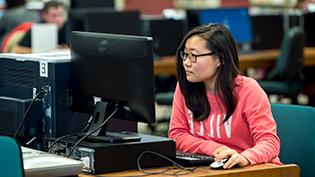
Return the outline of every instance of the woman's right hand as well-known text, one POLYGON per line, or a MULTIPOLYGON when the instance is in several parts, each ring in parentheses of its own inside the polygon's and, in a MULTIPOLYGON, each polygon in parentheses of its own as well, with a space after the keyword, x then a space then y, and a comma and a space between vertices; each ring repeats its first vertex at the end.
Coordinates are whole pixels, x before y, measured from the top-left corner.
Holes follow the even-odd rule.
POLYGON ((229 160, 224 164, 223 168, 225 169, 229 169, 238 164, 241 167, 246 166, 250 164, 248 160, 243 156, 236 151, 226 146, 222 145, 223 146, 220 146, 216 149, 215 150, 213 154, 215 158, 215 161, 220 161, 225 158, 229 158, 229 160))

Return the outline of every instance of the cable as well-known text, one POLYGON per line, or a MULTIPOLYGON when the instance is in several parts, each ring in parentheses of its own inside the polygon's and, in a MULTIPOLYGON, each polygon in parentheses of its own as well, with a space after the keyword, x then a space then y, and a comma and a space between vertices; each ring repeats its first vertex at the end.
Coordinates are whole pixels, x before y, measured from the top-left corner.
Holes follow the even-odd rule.
POLYGON ((72 136, 79 135, 85 131, 90 125, 93 119, 93 116, 91 116, 87 123, 87 125, 82 129, 78 132, 73 133, 62 136, 58 138, 52 143, 48 146, 47 151, 50 152, 50 150, 53 146, 54 145, 61 140, 72 136))
POLYGON ((177 163, 171 159, 163 155, 153 151, 143 151, 139 156, 137 160, 137 162, 138 170, 147 175, 156 175, 161 174, 173 176, 186 175, 191 173, 195 171, 198 167, 192 168, 186 168, 181 165, 177 163), (167 160, 172 163, 174 167, 178 167, 176 168, 168 168, 162 171, 158 172, 151 172, 145 171, 141 168, 140 163, 141 157, 145 154, 152 154, 158 156, 167 160), (179 169, 179 170, 172 173, 166 173, 169 171, 175 169, 179 169))
POLYGON ((18 128, 15 133, 13 137, 14 138, 16 138, 22 127, 26 119, 28 113, 30 109, 34 103, 37 97, 38 98, 41 94, 45 94, 49 92, 47 90, 42 88, 42 90, 38 93, 36 95, 32 100, 28 107, 23 116, 23 118, 18 127, 18 128))
POLYGON ((107 119, 105 119, 103 123, 97 127, 92 131, 88 133, 85 135, 74 144, 71 149, 68 155, 67 156, 67 157, 71 157, 70 156, 74 150, 77 145, 87 137, 89 136, 99 129, 104 126, 117 111, 118 109, 118 104, 115 104, 115 110, 109 115, 107 119))

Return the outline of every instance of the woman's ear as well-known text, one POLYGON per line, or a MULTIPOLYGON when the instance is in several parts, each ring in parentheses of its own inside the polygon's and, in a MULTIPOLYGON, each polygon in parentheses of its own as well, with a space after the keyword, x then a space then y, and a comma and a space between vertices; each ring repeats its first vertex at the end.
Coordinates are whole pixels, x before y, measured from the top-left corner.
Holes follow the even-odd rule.
POLYGON ((220 56, 217 56, 217 67, 221 67, 219 66, 224 65, 223 58, 223 54, 222 52, 220 56))
POLYGON ((220 61, 217 62, 217 67, 220 67, 221 65, 220 61))
POLYGON ((221 65, 221 60, 218 56, 216 59, 217 63, 217 67, 220 67, 221 65))

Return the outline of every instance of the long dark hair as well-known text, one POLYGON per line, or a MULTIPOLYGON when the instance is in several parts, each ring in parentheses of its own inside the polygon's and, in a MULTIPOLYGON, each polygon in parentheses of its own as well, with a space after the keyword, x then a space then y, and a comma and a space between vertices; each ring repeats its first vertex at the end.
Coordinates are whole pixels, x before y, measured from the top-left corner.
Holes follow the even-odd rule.
POLYGON ((237 99, 233 91, 235 85, 234 80, 239 73, 239 62, 236 44, 229 30, 225 26, 218 24, 209 24, 196 27, 189 32, 184 38, 181 43, 178 49, 176 54, 177 62, 177 72, 181 91, 185 99, 186 106, 193 112, 194 119, 201 121, 206 119, 209 115, 211 111, 211 108, 207 97, 206 92, 205 86, 203 82, 199 82, 193 83, 187 80, 185 71, 183 66, 183 62, 180 57, 179 52, 184 50, 186 42, 190 37, 195 36, 199 36, 207 41, 207 48, 216 54, 219 58, 221 65, 218 69, 217 77, 214 89, 215 94, 218 96, 222 103, 226 112, 226 116, 223 122, 227 121, 234 111, 237 103, 237 99))

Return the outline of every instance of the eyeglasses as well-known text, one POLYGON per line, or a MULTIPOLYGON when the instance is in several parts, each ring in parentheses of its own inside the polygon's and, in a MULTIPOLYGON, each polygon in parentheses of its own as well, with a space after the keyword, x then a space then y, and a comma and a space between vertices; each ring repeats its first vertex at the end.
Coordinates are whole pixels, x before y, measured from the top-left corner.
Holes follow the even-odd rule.
POLYGON ((180 53, 179 53, 182 60, 185 61, 187 60, 185 59, 190 59, 188 60, 192 63, 195 63, 197 61, 197 57, 206 56, 214 55, 215 53, 212 52, 203 54, 196 55, 191 53, 185 53, 184 51, 180 51, 180 53))

